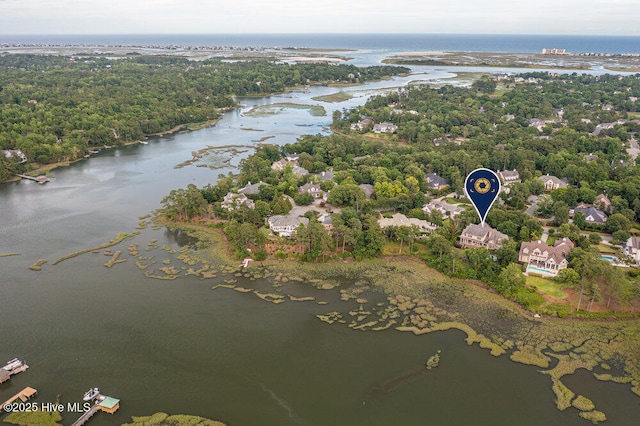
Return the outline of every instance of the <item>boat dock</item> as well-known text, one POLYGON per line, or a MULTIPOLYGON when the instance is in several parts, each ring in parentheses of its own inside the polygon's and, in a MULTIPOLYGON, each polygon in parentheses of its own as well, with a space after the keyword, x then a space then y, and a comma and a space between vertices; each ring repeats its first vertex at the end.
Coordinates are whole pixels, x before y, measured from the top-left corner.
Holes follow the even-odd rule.
POLYGON ((119 400, 115 398, 107 396, 102 395, 98 395, 94 404, 89 410, 82 414, 82 416, 71 425, 74 426, 81 426, 85 424, 96 412, 101 411, 111 414, 115 413, 119 408, 119 400))
POLYGON ((49 182, 50 180, 47 176, 41 175, 36 177, 20 174, 18 176, 24 179, 32 180, 40 184, 43 184, 49 182))
POLYGON ((14 358, 8 362, 5 366, 0 368, 0 384, 10 379, 11 376, 27 370, 29 367, 26 363, 16 358, 14 358))
POLYGON ((25 402, 37 393, 36 389, 29 387, 27 387, 15 395, 4 402, 0 408, 0 412, 4 410, 4 407, 10 404, 19 399, 23 402, 25 402))

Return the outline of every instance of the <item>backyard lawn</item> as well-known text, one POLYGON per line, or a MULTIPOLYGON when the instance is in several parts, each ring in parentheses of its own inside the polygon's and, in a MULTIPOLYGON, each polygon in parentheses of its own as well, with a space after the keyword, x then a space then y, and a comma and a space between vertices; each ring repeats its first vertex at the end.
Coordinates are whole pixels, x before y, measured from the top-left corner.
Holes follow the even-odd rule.
POLYGON ((552 280, 534 276, 526 276, 526 284, 531 287, 535 288, 553 298, 558 299, 563 299, 569 296, 567 293, 563 291, 564 285, 563 285, 552 280))

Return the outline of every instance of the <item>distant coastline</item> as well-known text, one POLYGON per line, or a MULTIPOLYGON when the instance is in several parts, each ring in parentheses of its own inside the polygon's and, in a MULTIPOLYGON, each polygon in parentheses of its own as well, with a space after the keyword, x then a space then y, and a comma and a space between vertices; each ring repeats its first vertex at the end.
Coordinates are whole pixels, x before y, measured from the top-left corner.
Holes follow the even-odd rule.
POLYGON ((0 50, 3 44, 20 43, 24 44, 35 43, 112 45, 150 45, 167 46, 171 45, 194 46, 233 46, 237 47, 264 46, 286 48, 294 46, 298 48, 351 49, 412 51, 436 50, 445 51, 503 52, 541 53, 543 48, 560 47, 576 54, 585 53, 600 53, 619 54, 640 53, 640 36, 540 35, 506 35, 484 34, 480 35, 458 34, 154 34, 112 35, 0 35, 0 50))

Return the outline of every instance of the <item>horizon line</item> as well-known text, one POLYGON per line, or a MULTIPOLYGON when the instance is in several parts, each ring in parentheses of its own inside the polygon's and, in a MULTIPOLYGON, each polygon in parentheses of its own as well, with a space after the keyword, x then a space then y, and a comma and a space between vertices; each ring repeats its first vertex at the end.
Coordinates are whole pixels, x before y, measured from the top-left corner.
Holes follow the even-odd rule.
POLYGON ((178 32, 162 33, 130 33, 125 32, 121 33, 17 33, 0 33, 0 37, 8 36, 12 37, 29 36, 33 37, 36 36, 246 36, 267 35, 290 36, 298 36, 302 35, 311 36, 329 36, 333 35, 338 36, 363 36, 372 35, 381 36, 385 35, 392 36, 457 36, 538 36, 561 37, 640 37, 640 34, 587 34, 531 33, 451 33, 393 32, 251 32, 235 33, 231 32, 227 33, 182 33, 178 32))

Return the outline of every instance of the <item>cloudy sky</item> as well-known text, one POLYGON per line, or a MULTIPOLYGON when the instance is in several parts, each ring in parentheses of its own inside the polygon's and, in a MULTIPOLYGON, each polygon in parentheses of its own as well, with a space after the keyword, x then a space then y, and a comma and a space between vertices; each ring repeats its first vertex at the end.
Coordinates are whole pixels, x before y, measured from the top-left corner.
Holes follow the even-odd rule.
POLYGON ((431 33, 484 34, 582 34, 605 35, 640 35, 640 0, 350 0, 148 0, 0 0, 0 34, 10 35, 31 34, 105 34, 172 33, 176 34, 249 33, 431 33))

